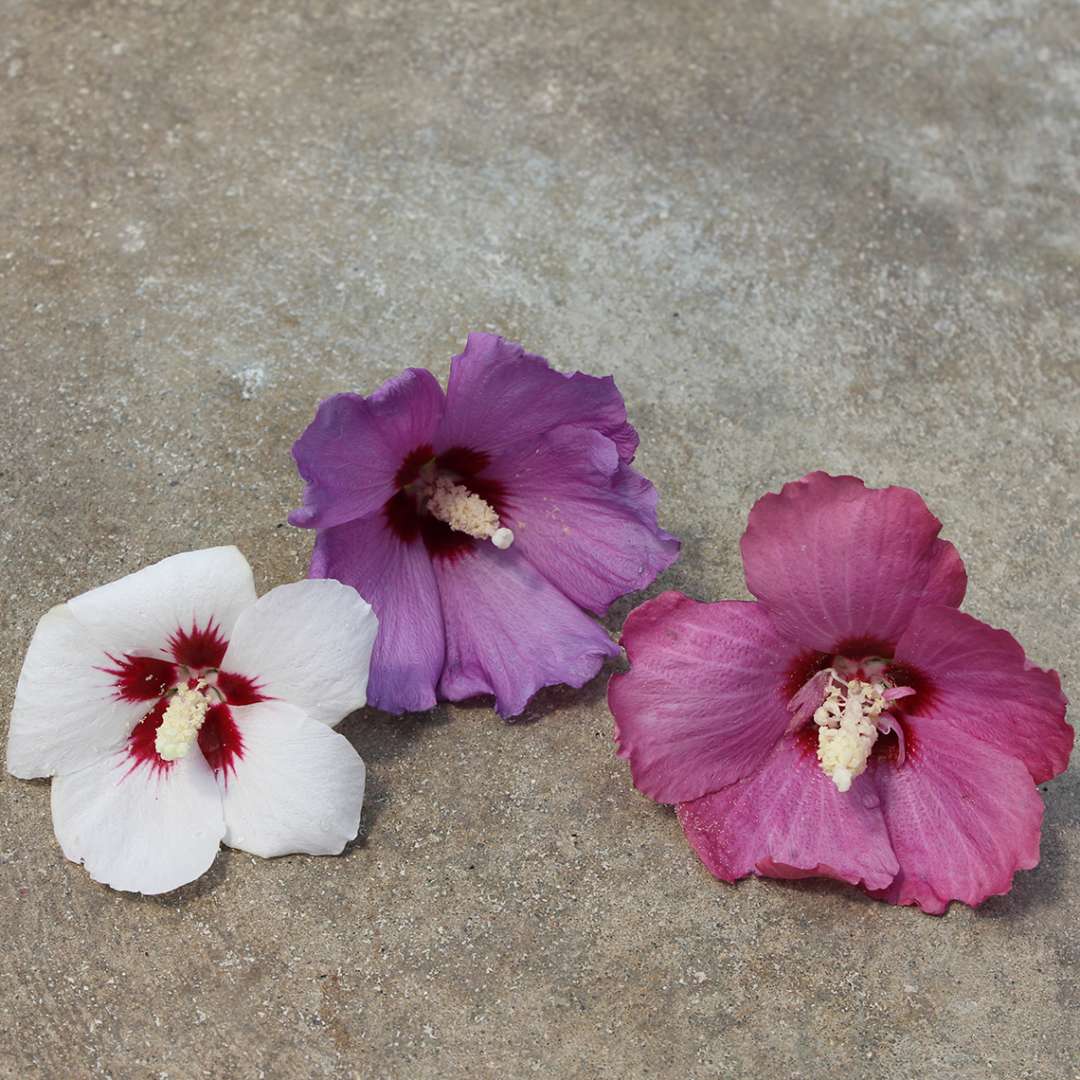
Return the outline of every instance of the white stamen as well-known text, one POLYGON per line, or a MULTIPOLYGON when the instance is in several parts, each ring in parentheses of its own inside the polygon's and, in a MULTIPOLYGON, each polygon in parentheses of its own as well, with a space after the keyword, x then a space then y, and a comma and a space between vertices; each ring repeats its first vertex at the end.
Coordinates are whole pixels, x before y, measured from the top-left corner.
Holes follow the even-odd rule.
POLYGON ((879 733, 877 720, 887 703, 883 696, 888 684, 876 682, 870 683, 855 679, 844 682, 833 672, 825 702, 814 712, 814 721, 819 726, 817 755, 822 769, 833 781, 839 791, 848 792, 854 779, 865 771, 870 755, 879 733))
POLYGON ((497 548, 504 550, 513 544, 514 536, 512 530, 501 525, 498 515, 494 508, 479 496, 444 476, 436 478, 428 497, 427 508, 434 517, 446 523, 453 529, 479 539, 490 539, 497 548))
POLYGON ((202 690, 206 685, 205 681, 200 679, 195 686, 180 688, 169 703, 155 737, 155 749, 161 758, 168 761, 179 759, 189 752, 205 719, 209 703, 202 690))

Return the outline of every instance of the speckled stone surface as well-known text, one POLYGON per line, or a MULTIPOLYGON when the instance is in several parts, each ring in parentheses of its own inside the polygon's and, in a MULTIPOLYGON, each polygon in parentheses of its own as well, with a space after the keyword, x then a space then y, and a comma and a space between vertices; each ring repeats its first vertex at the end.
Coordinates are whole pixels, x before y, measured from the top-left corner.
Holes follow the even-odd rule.
MULTIPOLYGON (((288 449, 322 396, 346 388, 368 391, 407 364, 444 373, 469 329, 496 329, 566 369, 615 374, 643 440, 638 462, 660 489, 662 523, 685 539, 684 558, 655 585, 709 598, 745 596, 737 543, 753 498, 817 466, 919 488, 968 562, 970 613, 1014 631, 1036 663, 1057 666, 1077 694, 1080 235, 1079 8, 1066 0, 530 3, 475 0, 283 4, 0 0, 0 537, 3 546, 0 693, 5 718, 28 637, 48 606, 176 551, 235 541, 251 559, 261 590, 304 575, 312 536, 284 524, 300 493, 288 449)), ((485 702, 397 720, 365 710, 342 728, 370 765, 370 793, 360 839, 340 858, 261 859, 224 851, 203 881, 156 900, 111 893, 63 858, 51 833, 48 784, 0 779, 0 1074, 10 1077, 674 1077, 1075 1078, 1080 992, 1080 785, 1074 773, 1047 785, 1043 862, 1005 897, 937 919, 875 903, 839 884, 715 883, 687 849, 673 813, 637 795, 613 749, 602 679, 580 691, 544 691, 519 726, 504 726, 485 702)), ((606 620, 613 635, 636 600, 628 598, 606 620)))

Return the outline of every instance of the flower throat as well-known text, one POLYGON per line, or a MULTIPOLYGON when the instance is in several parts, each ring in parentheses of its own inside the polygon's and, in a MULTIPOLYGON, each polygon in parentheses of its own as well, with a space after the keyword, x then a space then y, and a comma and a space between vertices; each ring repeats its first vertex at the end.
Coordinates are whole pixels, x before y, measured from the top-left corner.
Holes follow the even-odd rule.
POLYGON ((497 549, 506 550, 514 543, 514 532, 502 522, 503 489, 499 482, 480 475, 488 463, 488 455, 464 448, 452 448, 436 456, 431 446, 422 446, 408 455, 394 478, 399 490, 385 506, 386 516, 395 533, 407 543, 421 536, 432 555, 453 556, 467 550, 474 540, 489 540, 497 549))
POLYGON ((912 686, 896 686, 888 674, 889 661, 876 657, 855 661, 840 655, 833 657, 831 665, 813 675, 790 701, 789 710, 794 714, 792 728, 800 727, 812 718, 817 730, 817 758, 821 768, 841 792, 848 792, 855 778, 865 772, 879 735, 893 732, 898 740, 897 764, 902 764, 904 759, 904 733, 890 710, 895 702, 916 692, 912 686))

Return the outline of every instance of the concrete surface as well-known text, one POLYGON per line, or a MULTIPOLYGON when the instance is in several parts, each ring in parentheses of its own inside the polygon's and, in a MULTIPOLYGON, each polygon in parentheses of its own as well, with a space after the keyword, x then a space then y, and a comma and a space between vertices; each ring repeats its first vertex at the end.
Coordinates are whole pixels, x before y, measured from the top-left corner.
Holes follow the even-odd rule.
MULTIPOLYGON (((570 369, 615 373, 643 439, 639 462, 662 491, 662 521, 686 540, 683 560, 657 584, 712 598, 745 596, 736 544, 753 498, 816 466, 919 487, 968 561, 970 612, 1014 631, 1037 663, 1055 665, 1078 691, 1078 348, 1080 9, 1068 0, 809 2, 434 0, 305 4, 0 0, 0 494, 3 565, 0 695, 5 715, 34 622, 52 604, 177 550, 236 541, 264 588, 303 576, 312 536, 284 524, 300 493, 288 450, 321 396, 347 387, 367 391, 409 363, 444 371, 470 328, 493 328, 570 369)), ((545 692, 523 726, 505 727, 484 704, 399 720, 364 712, 345 724, 372 775, 362 839, 342 858, 265 860, 224 852, 206 879, 161 900, 110 893, 63 859, 51 833, 47 784, 0 780, 0 1073, 12 1077, 677 1077, 1070 1078, 1077 1075, 1080 787, 1075 773, 1047 786, 1043 864, 1005 897, 937 919, 871 902, 841 885, 714 882, 687 849, 673 814, 637 795, 612 749, 602 680, 580 692, 545 692)), ((607 622, 614 633, 635 601, 624 601, 607 622)))

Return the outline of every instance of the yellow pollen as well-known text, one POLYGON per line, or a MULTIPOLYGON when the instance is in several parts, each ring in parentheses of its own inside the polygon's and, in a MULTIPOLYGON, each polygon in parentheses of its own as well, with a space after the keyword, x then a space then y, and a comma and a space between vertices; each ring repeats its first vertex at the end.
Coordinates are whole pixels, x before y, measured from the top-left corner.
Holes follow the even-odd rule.
POLYGON ((504 550, 511 546, 515 537, 511 530, 501 525, 498 515, 494 508, 479 496, 444 476, 440 476, 434 482, 428 497, 427 508, 434 517, 446 523, 453 529, 479 539, 490 539, 497 548, 504 550))
POLYGON ((176 760, 186 755, 191 748, 204 721, 209 705, 207 698, 201 691, 207 685, 201 678, 194 687, 184 687, 178 690, 167 707, 155 738, 155 749, 161 758, 168 761, 176 760))
POLYGON ((822 769, 833 781, 839 791, 848 792, 854 779, 865 771, 872 750, 878 736, 877 720, 887 704, 883 696, 887 684, 876 682, 870 683, 855 679, 843 681, 833 671, 825 701, 815 712, 814 719, 819 728, 817 756, 822 769))

